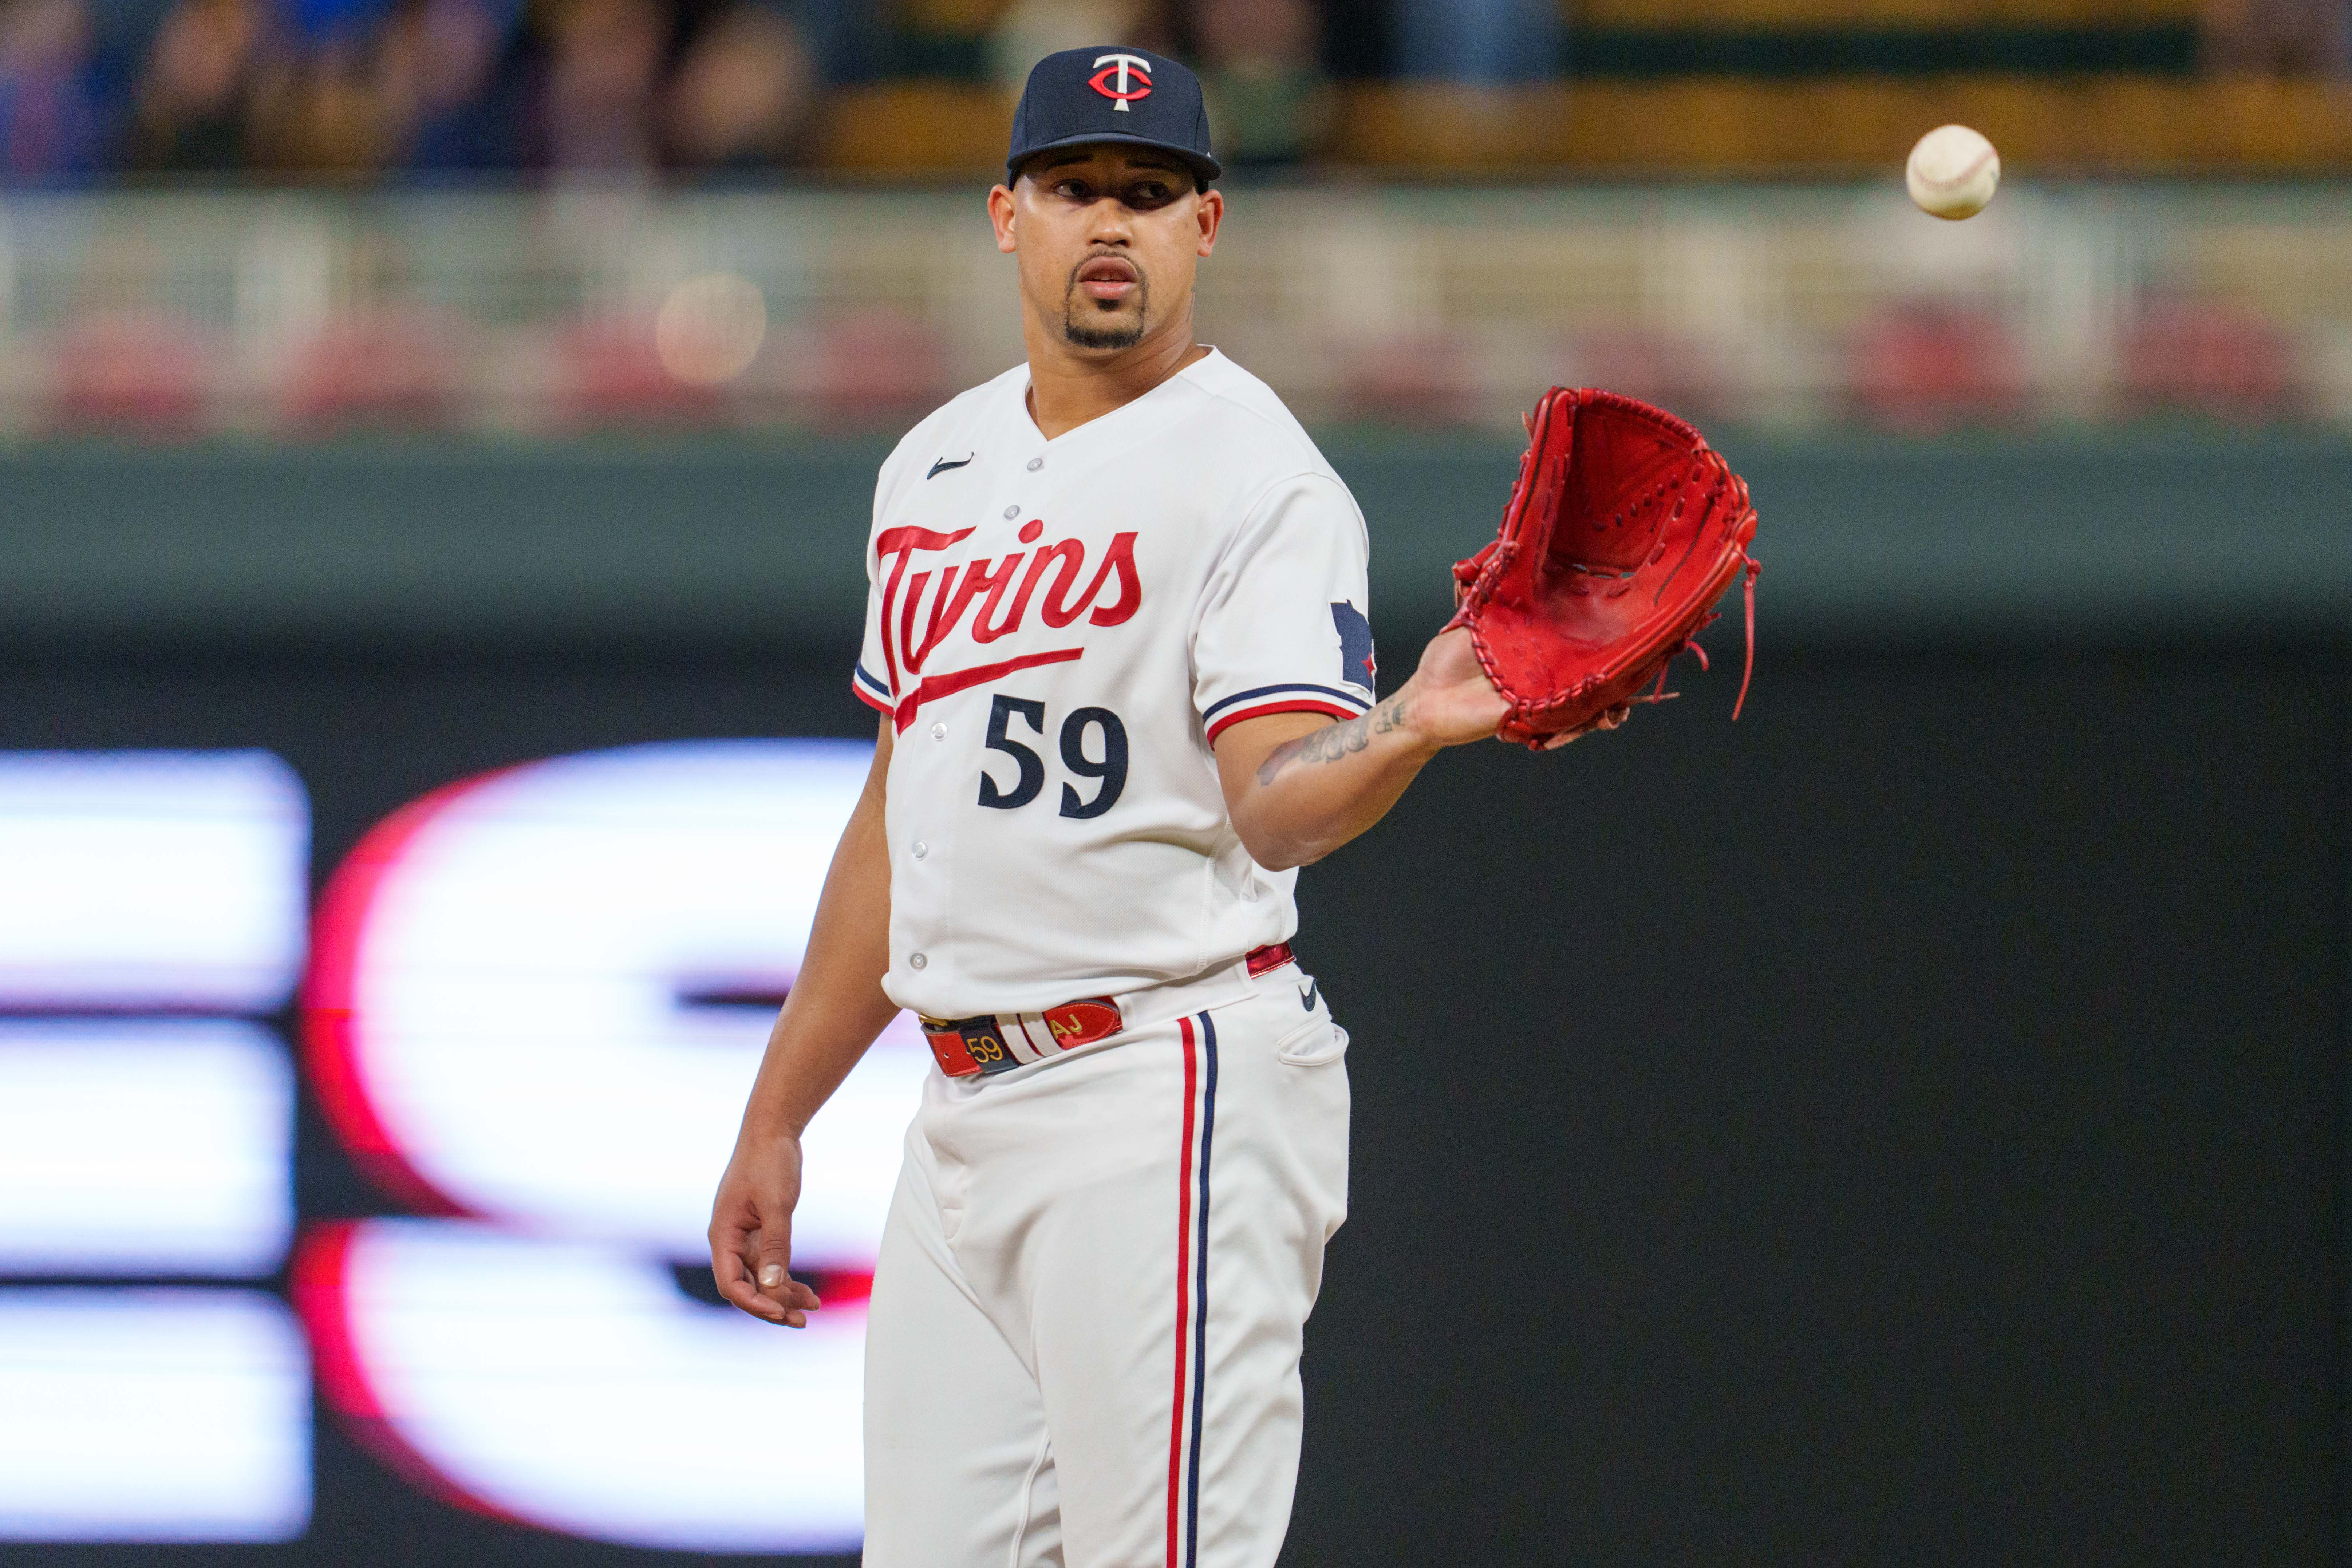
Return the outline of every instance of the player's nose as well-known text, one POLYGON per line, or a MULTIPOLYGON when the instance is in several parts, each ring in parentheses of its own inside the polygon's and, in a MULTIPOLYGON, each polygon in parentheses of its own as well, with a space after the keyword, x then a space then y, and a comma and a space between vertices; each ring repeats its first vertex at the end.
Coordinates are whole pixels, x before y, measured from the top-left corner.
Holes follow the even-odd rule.
POLYGON ((1124 245, 1131 240, 1133 214, 1124 202, 1115 195, 1107 195, 1094 203, 1088 210, 1089 238, 1093 243, 1124 245))

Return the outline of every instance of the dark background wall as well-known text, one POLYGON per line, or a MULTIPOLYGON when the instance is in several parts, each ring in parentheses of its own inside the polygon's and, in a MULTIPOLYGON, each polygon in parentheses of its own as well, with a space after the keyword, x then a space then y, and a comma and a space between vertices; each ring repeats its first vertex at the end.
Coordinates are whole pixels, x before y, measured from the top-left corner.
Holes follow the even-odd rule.
POLYGON ((1724 726, 1718 690, 1551 760, 1489 749, 1450 758, 1378 832, 1306 879, 1310 953, 1357 1028, 1356 1224, 1339 1247, 1309 1363, 1317 1421, 1293 1561, 1375 1562, 1381 1541, 1444 1541, 1452 1561, 1504 1563, 2323 1563, 2340 1560, 2345 908, 2342 664, 2277 650, 2210 647, 2170 651, 1788 650, 1737 731, 1724 726))
MULTIPOLYGON (((2325 584, 2265 591, 2250 565, 2221 608, 2178 548, 2114 578, 2046 578, 1993 616, 1925 568, 1978 557, 1952 537, 1885 544, 1926 567, 1836 578, 1828 541, 1887 539, 1890 498, 1953 512, 1907 447, 1748 465, 1767 504, 1765 618, 1748 714, 1726 723, 1737 670, 1682 677, 1684 698, 1556 757, 1481 746, 1443 758, 1382 826, 1302 879, 1303 952, 1354 1035, 1355 1197, 1309 1339, 1307 1461, 1287 1563, 2333 1563, 2345 1548, 2346 652, 2325 584)), ((76 637, 17 635, 0 659, 0 746, 266 745, 289 759, 310 788, 320 874, 383 813, 447 779, 501 763, 639 739, 867 731, 828 622, 590 631, 452 619, 402 640, 359 629, 205 612, 202 597, 178 622, 76 637)), ((484 1522, 425 1501, 352 1446, 322 1411, 312 1537, 282 1549, 15 1548, 0 1559, 42 1563, 599 1563, 660 1560, 484 1522)), ((2049 465, 2006 520, 2030 564, 2097 523, 2062 452, 2049 465)), ((306 1219, 383 1210, 306 1108, 298 1178, 306 1219)), ((1436 616, 1433 598, 1394 570, 1376 596, 1391 684, 1436 616)), ((1382 549, 1383 503, 1444 493, 1446 469, 1425 466, 1363 491, 1382 549)), ((2346 458, 2326 451, 2277 485, 2333 484, 2346 458)), ((413 524, 426 542, 459 535, 439 513, 413 524)), ((2164 526, 2126 505, 2115 526, 2164 526)))

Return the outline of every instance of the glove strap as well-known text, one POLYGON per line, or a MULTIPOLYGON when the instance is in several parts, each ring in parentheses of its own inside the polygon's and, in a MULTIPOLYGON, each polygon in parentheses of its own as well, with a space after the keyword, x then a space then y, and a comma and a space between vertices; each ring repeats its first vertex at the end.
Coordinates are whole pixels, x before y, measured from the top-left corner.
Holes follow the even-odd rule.
POLYGON ((1742 683, 1731 720, 1736 722, 1747 694, 1752 672, 1755 641, 1755 607, 1756 584, 1760 572, 1760 564, 1748 557, 1744 574, 1744 590, 1746 629, 1746 656, 1742 683))

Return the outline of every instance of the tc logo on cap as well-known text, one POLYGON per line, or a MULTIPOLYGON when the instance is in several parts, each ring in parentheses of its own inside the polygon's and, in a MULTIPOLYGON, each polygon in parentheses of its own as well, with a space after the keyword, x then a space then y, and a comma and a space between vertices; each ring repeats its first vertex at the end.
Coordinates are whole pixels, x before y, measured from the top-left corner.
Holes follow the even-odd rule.
POLYGON ((1101 95, 1114 100, 1114 110, 1128 113, 1129 101, 1150 96, 1151 89, 1148 61, 1131 54, 1113 53, 1097 58, 1094 62, 1097 70, 1087 84, 1101 95), (1115 73, 1116 86, 1110 82, 1115 73))

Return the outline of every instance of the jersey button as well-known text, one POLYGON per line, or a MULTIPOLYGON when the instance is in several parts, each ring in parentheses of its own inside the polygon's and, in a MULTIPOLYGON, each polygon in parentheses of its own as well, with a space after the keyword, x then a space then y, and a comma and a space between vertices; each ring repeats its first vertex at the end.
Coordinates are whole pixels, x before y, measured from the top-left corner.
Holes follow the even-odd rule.
POLYGON ((928 961, 927 955, 920 952, 917 952, 909 954, 908 963, 910 967, 919 971, 926 968, 928 961))
POLYGON ((917 840, 912 845, 911 851, 914 858, 919 860, 927 857, 929 847, 926 841, 917 840))
POLYGON ((1034 472, 1041 469, 1044 465, 1044 459, 1041 456, 1030 459, 1026 466, 1027 469, 1034 472))
POLYGON ((943 741, 947 734, 947 728, 943 722, 935 722, 929 731, 934 741, 943 741))
POLYGON ((1003 510, 1003 515, 1006 520, 1010 520, 1017 516, 1019 509, 1017 503, 1007 506, 1003 510))

